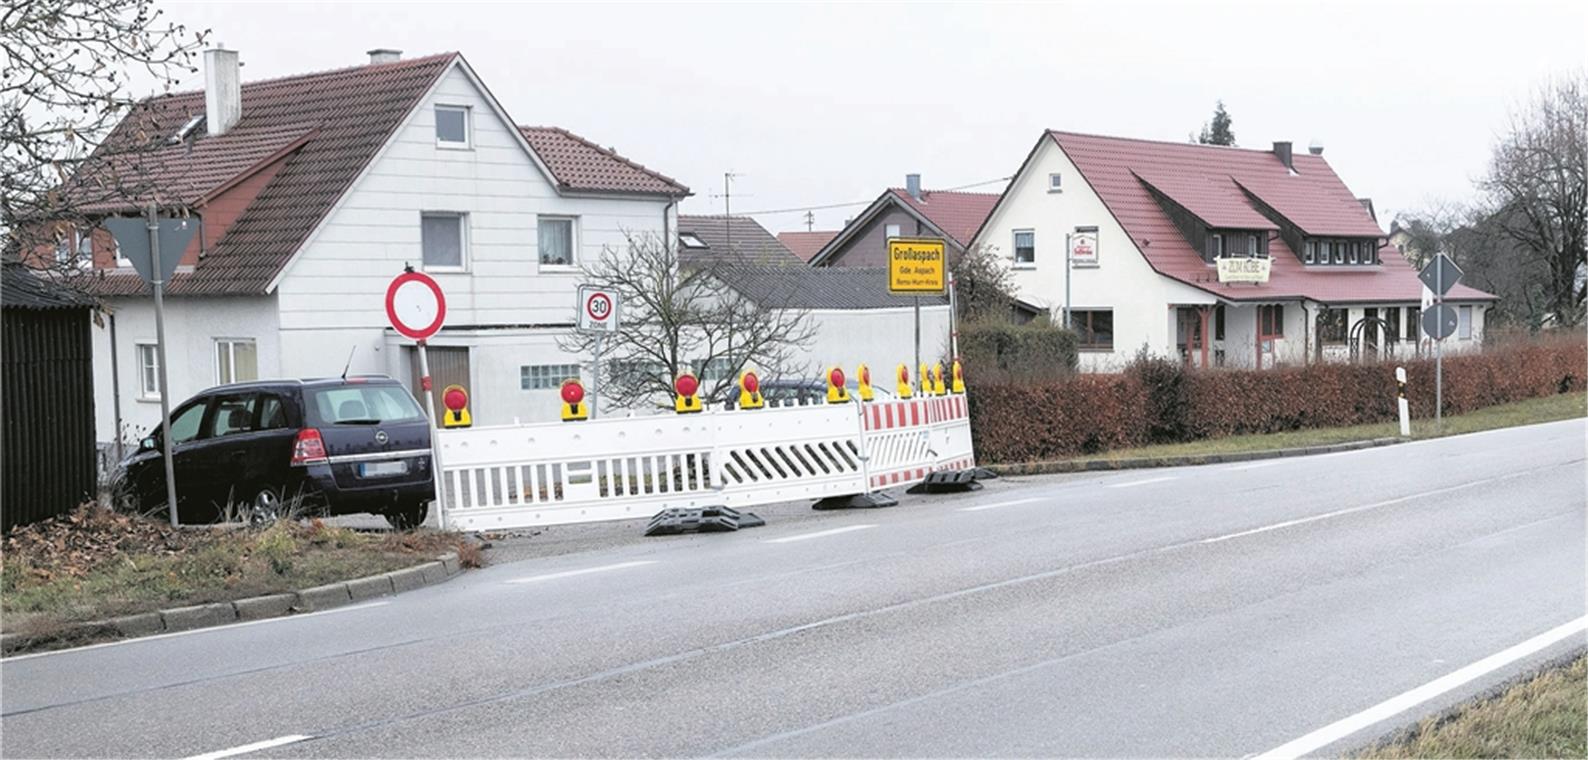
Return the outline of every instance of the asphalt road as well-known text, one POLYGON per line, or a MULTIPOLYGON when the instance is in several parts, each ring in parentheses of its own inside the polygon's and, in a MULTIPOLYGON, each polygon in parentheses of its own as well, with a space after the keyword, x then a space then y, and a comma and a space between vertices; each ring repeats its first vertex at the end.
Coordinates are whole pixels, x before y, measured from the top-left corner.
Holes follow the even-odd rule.
POLYGON ((782 520, 738 533, 637 541, 498 564, 448 583, 367 605, 311 615, 7 660, 0 666, 0 752, 7 756, 190 756, 277 741, 254 756, 1245 756, 1282 747, 1341 752, 1585 642, 1579 622, 1585 615, 1585 425, 1580 420, 1309 458, 1077 476, 1005 479, 976 494, 912 499, 897 508, 782 520), (1557 634, 1517 656, 1490 657, 1554 629, 1557 634))

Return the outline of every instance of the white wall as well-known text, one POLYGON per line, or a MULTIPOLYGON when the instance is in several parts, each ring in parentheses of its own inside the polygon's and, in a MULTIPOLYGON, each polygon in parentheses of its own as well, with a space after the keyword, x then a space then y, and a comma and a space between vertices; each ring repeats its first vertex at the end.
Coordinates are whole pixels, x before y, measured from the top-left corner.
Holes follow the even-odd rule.
MULTIPOLYGON (((914 363, 914 317, 912 307, 858 310, 822 310, 810 312, 810 318, 816 327, 815 339, 804 353, 810 365, 810 376, 817 377, 823 367, 838 364, 851 378, 861 362, 871 367, 873 384, 891 390, 894 386, 894 369, 900 362, 910 366, 912 379, 918 372, 914 363)), ((942 305, 921 308, 921 361, 933 364, 949 354, 949 307, 942 305)))
POLYGON ((1065 235, 1077 226, 1096 226, 1099 231, 1099 266, 1073 269, 1070 287, 1075 309, 1112 308, 1115 332, 1112 351, 1083 351, 1080 358, 1081 369, 1093 371, 1121 368, 1145 344, 1154 353, 1173 356, 1176 344, 1170 305, 1215 304, 1214 296, 1154 272, 1109 210, 1051 138, 1044 136, 1025 172, 1014 180, 1001 205, 992 215, 974 244, 993 248, 1013 268, 1013 231, 1034 229, 1036 245, 1035 266, 1013 270, 1013 280, 1020 298, 1056 311, 1065 304, 1065 235), (1063 192, 1048 192, 1048 176, 1056 171, 1062 175, 1063 192))
POLYGON ((291 374, 307 372, 335 358, 339 372, 351 343, 360 345, 353 371, 389 371, 380 351, 387 322, 383 302, 386 286, 405 263, 422 264, 420 214, 425 211, 466 212, 467 272, 433 274, 447 295, 449 326, 504 324, 558 326, 574 322, 575 287, 582 277, 574 270, 555 271, 538 265, 537 214, 575 215, 577 256, 593 261, 605 246, 623 246, 625 232, 661 235, 668 203, 661 199, 585 198, 560 196, 517 140, 513 126, 497 118, 486 100, 462 70, 454 66, 417 109, 285 271, 278 286, 283 341, 291 346, 284 356, 284 370, 291 374), (473 148, 465 151, 437 148, 434 136, 435 104, 469 106, 473 148), (344 328, 331 339, 320 333, 335 328, 344 328))
MULTIPOLYGON (((168 375, 173 407, 194 394, 217 384, 217 339, 253 339, 256 344, 258 374, 261 379, 285 376, 281 367, 281 353, 274 297, 174 297, 165 299, 168 375)), ((111 324, 114 319, 116 376, 119 381, 121 417, 127 440, 134 440, 159 424, 161 411, 158 396, 144 397, 140 394, 139 360, 136 346, 141 343, 155 344, 156 332, 152 297, 107 299, 107 315, 93 327, 97 439, 102 443, 116 440, 116 400, 112 383, 111 324)))

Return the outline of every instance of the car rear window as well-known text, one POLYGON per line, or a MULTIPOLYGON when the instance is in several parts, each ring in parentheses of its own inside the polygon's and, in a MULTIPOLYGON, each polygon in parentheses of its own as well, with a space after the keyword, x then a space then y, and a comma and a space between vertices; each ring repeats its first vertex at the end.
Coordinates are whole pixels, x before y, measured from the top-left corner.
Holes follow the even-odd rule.
POLYGON ((306 391, 306 400, 312 425, 340 424, 370 424, 420 420, 423 415, 414 399, 405 388, 397 385, 350 385, 337 387, 310 389, 306 391))

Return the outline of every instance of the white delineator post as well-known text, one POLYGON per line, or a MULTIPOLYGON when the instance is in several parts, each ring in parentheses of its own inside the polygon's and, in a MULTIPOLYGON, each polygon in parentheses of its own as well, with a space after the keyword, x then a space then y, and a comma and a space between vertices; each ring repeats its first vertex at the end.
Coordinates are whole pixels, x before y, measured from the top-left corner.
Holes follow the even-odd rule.
POLYGON ((1395 374, 1397 385, 1397 399, 1400 435, 1404 437, 1410 437, 1409 404, 1406 394, 1407 375, 1404 367, 1396 367, 1395 374))
POLYGON ((428 363, 427 340, 419 340, 416 345, 420 364, 421 384, 431 441, 431 467, 434 486, 437 521, 438 529, 446 530, 445 483, 441 461, 440 427, 436 415, 432 388, 433 384, 428 363))

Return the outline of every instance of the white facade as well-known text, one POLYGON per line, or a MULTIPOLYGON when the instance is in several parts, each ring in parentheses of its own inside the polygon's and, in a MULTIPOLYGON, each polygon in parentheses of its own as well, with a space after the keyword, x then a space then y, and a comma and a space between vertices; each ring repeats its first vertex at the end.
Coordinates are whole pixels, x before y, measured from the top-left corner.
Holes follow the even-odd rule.
MULTIPOLYGON (((1209 362, 1240 367, 1256 367, 1259 350, 1264 368, 1309 362, 1309 346, 1316 346, 1315 319, 1322 305, 1311 301, 1274 302, 1283 309, 1283 337, 1257 343, 1259 304, 1225 302, 1223 338, 1216 336, 1212 308, 1221 302, 1216 296, 1156 272, 1090 185, 1053 139, 1043 138, 972 245, 995 251, 1010 269, 1019 299, 1051 310, 1056 322, 1066 304, 1067 286, 1072 310, 1111 310, 1114 335, 1111 349, 1082 348, 1078 362, 1083 371, 1118 371, 1143 349, 1157 356, 1178 356, 1184 342, 1179 326, 1179 309, 1209 308, 1209 362), (1097 227, 1097 265, 1074 265, 1066 285, 1066 236, 1079 227, 1097 227), (1016 234, 1029 234, 1035 248, 1030 262, 1016 262, 1016 234), (1050 177, 1060 176, 1057 190, 1050 177)), ((1481 345, 1486 304, 1463 305, 1469 329, 1445 341, 1445 350, 1455 354, 1481 345)), ((1405 308, 1414 304, 1357 304, 1348 307, 1348 325, 1355 326, 1371 308, 1382 318, 1387 307, 1405 308)), ((1433 350, 1425 338, 1421 345, 1411 340, 1397 341, 1392 354, 1403 357, 1433 350)), ((1326 361, 1349 358, 1348 343, 1325 344, 1321 355, 1326 361)))
POLYGON ((1099 197, 1081 177, 1078 170, 1051 139, 1041 140, 1024 172, 1017 176, 973 243, 997 251, 1012 268, 1013 281, 1022 300, 1049 309, 1056 317, 1065 304, 1065 236, 1079 226, 1097 226, 1099 260, 1096 266, 1072 268, 1069 286, 1074 309, 1112 309, 1114 334, 1112 350, 1082 350, 1079 360, 1083 371, 1106 371, 1122 368, 1144 345, 1152 352, 1167 354, 1173 348, 1175 314, 1168 304, 1213 305, 1216 297, 1154 272, 1099 197), (1034 234, 1035 254, 1032 264, 1014 264, 1014 235, 1019 230, 1034 234), (1049 191, 1049 175, 1057 172, 1062 176, 1062 190, 1049 191))
MULTIPOLYGON (((901 363, 910 367, 913 378, 917 373, 914 357, 914 310, 910 307, 897 308, 838 310, 815 310, 808 313, 816 331, 807 353, 811 360, 811 376, 818 376, 821 368, 837 364, 852 378, 858 364, 866 363, 872 371, 873 384, 892 391, 894 369, 901 363)), ((931 365, 950 355, 949 346, 950 314, 948 305, 921 307, 921 361, 931 365)))

